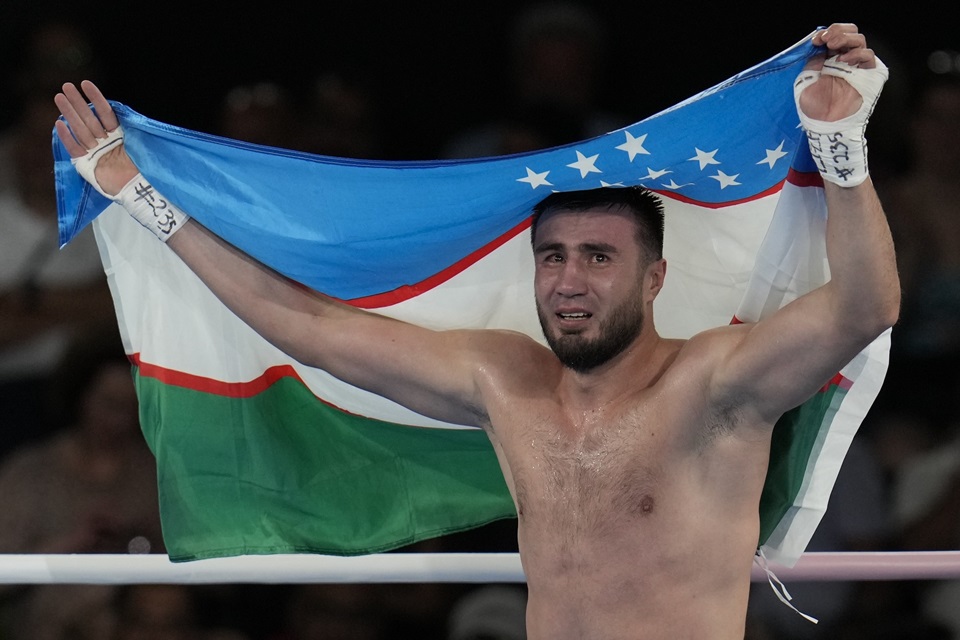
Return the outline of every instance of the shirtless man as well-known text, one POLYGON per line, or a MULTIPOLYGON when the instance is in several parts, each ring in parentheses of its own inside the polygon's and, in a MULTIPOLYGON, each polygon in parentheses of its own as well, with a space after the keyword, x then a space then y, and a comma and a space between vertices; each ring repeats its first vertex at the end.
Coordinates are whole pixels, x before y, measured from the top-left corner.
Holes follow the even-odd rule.
MULTIPOLYGON (((659 215, 657 198, 637 189, 597 190, 601 198, 570 204, 564 194, 548 197, 533 232, 536 302, 551 351, 525 335, 503 331, 433 331, 348 307, 292 283, 232 247, 180 212, 162 221, 140 217, 240 317, 290 356, 436 419, 482 427, 491 439, 518 511, 520 552, 529 590, 527 621, 530 639, 743 639, 751 567, 759 535, 758 504, 767 466, 772 427, 781 414, 805 400, 898 318, 899 290, 893 247, 885 217, 867 173, 865 155, 853 170, 829 165, 823 169, 827 181, 828 247, 832 280, 759 323, 720 327, 683 341, 660 338, 654 325, 653 303, 667 275, 658 240, 659 215)), ((77 167, 99 190, 112 195, 137 217, 135 186, 145 182, 115 134, 118 121, 96 86, 83 82, 82 89, 97 108, 98 120, 77 88, 68 83, 55 100, 74 134, 60 121, 56 129, 73 159, 100 159, 77 167)), ((799 99, 802 113, 826 126, 867 106, 862 125, 876 96, 865 99, 847 81, 825 73, 811 75, 799 99)), ((858 73, 878 68, 878 62, 853 24, 835 24, 813 36, 858 73)))

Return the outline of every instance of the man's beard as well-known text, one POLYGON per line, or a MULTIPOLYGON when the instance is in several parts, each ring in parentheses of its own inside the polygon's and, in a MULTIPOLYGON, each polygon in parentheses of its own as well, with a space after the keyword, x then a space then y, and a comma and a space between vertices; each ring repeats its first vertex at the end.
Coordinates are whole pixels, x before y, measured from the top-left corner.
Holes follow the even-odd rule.
POLYGON ((585 373, 609 361, 624 351, 641 333, 644 322, 643 308, 639 296, 628 300, 613 310, 609 318, 600 325, 598 337, 592 340, 585 338, 580 334, 566 334, 554 335, 548 329, 547 319, 538 301, 536 306, 542 330, 549 346, 563 365, 579 373, 585 373))

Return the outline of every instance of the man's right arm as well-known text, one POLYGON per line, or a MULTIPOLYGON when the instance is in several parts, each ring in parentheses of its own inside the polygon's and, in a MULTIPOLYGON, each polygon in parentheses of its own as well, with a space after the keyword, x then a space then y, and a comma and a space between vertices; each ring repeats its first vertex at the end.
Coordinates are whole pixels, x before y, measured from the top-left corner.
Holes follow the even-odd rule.
MULTIPOLYGON (((165 241, 223 303, 264 338, 295 359, 307 365, 323 369, 339 379, 395 401, 421 414, 453 423, 487 426, 482 400, 482 373, 490 368, 486 358, 502 335, 496 332, 458 331, 437 332, 360 310, 313 291, 285 277, 233 247, 192 219, 187 219, 165 241)), ((83 83, 82 88, 97 110, 95 115, 78 89, 69 83, 55 100, 66 121, 55 124, 58 134, 72 158, 82 158, 120 124, 106 100, 92 83, 83 83)), ((95 166, 95 186, 111 198, 140 173, 120 143, 104 153, 95 166)))
POLYGON ((167 244, 201 279, 222 302, 263 337, 299 362, 322 369, 351 384, 396 401, 424 415, 455 423, 485 426, 485 417, 474 371, 482 365, 486 350, 481 346, 486 337, 475 331, 434 331, 351 307, 292 281, 240 251, 191 219, 167 244))

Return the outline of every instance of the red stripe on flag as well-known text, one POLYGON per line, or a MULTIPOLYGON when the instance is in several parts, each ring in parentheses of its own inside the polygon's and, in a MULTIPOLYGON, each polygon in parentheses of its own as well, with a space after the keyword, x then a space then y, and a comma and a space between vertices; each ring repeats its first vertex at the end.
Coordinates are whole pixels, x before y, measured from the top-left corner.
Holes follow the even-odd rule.
POLYGON ((799 187, 823 187, 823 181, 819 172, 799 172, 792 168, 791 168, 786 179, 789 183, 799 187))
MULTIPOLYGON (((156 379, 162 383, 219 396, 239 399, 252 397, 264 391, 276 382, 284 378, 291 378, 303 385, 305 389, 310 390, 296 371, 291 365, 278 365, 270 367, 254 379, 244 382, 227 382, 171 369, 159 365, 143 362, 139 353, 128 355, 129 360, 139 368, 140 375, 156 379)), ((325 405, 345 414, 365 417, 342 408, 314 394, 317 400, 325 405)))
POLYGON ((141 370, 139 374, 156 379, 162 383, 220 396, 235 398, 249 398, 260 393, 282 378, 289 377, 303 383, 299 375, 291 365, 279 365, 270 367, 257 377, 247 382, 227 382, 171 369, 142 361, 139 353, 129 356, 130 360, 141 370))
MULTIPOLYGON (((440 272, 416 284, 401 286, 391 291, 343 301, 353 306, 366 309, 383 308, 411 299, 444 283, 465 270, 530 227, 531 220, 527 218, 504 234, 440 272)), ((673 192, 663 191, 654 191, 663 197, 709 209, 718 209, 733 206, 763 198, 782 191, 784 180, 761 192, 745 198, 717 203, 698 201, 673 192)), ((806 187, 803 176, 812 175, 819 179, 819 174, 801 174, 791 171, 787 178, 791 183, 806 187), (795 174, 797 179, 791 179, 795 174)))
POLYGON ((745 198, 714 203, 695 200, 671 191, 651 190, 663 197, 709 209, 719 209, 737 205, 763 198, 781 191, 785 181, 781 181, 761 192, 745 198))
POLYGON ((819 390, 822 392, 828 391, 830 387, 835 386, 845 390, 849 390, 853 384, 852 380, 846 378, 839 372, 819 390))
POLYGON ((418 283, 411 285, 405 285, 391 291, 345 301, 347 304, 366 309, 387 307, 413 298, 442 284, 465 270, 530 227, 532 219, 528 218, 516 226, 486 245, 463 258, 449 267, 418 283))

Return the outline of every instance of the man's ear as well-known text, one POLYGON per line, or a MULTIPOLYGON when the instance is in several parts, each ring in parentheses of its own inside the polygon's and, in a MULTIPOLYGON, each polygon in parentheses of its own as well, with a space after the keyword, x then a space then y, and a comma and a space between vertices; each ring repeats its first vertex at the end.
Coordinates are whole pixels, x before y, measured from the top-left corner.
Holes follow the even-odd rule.
POLYGON ((663 286, 666 274, 667 266, 667 261, 662 258, 651 263, 647 268, 644 275, 644 295, 650 303, 656 298, 663 286))

